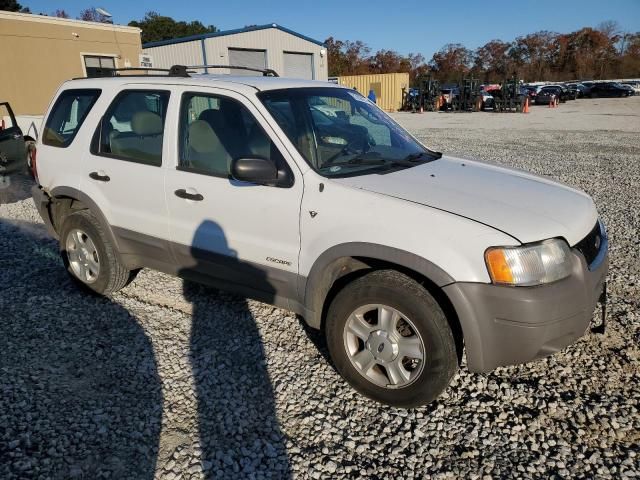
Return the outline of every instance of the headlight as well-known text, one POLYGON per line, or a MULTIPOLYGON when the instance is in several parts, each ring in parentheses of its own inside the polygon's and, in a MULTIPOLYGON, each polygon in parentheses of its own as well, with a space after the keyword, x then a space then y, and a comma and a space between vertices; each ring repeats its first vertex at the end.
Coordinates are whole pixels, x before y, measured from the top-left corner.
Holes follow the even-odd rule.
POLYGON ((490 247, 485 253, 485 260, 492 283, 515 286, 530 286, 550 283, 568 277, 571 273, 571 252, 569 246, 564 240, 556 239, 551 239, 539 243, 516 247, 490 247))

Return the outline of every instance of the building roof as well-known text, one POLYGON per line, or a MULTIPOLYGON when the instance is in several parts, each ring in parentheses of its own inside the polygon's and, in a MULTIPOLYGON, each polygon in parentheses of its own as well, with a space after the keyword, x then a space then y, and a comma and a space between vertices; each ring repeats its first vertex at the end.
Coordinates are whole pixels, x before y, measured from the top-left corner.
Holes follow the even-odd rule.
POLYGON ((186 42, 195 41, 210 38, 238 34, 255 31, 274 28, 287 33, 298 37, 302 39, 320 46, 324 46, 324 43, 306 36, 282 26, 273 23, 271 24, 258 25, 237 29, 201 34, 178 38, 160 41, 146 43, 142 45, 143 49, 186 42))
POLYGON ((93 22, 80 20, 62 18, 43 15, 4 11, 0 11, 0 20, 18 21, 22 21, 60 25, 79 28, 89 28, 131 33, 140 33, 141 29, 137 27, 133 27, 108 23, 93 22))

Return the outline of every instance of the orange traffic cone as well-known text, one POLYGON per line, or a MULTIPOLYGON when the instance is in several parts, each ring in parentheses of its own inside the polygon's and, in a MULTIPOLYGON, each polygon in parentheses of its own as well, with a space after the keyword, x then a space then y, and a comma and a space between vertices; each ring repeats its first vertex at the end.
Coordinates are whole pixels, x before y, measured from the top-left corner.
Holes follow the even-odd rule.
POLYGON ((524 106, 523 113, 529 113, 529 101, 528 96, 525 100, 524 106))

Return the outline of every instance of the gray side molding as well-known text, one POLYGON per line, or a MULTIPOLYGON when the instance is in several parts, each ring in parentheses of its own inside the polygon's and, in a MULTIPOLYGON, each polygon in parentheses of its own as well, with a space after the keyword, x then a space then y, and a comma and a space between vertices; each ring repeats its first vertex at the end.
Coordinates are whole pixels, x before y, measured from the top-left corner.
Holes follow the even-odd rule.
POLYGON ((305 318, 308 324, 315 328, 320 328, 322 312, 325 299, 335 280, 348 273, 369 267, 365 262, 358 260, 358 258, 365 258, 388 262, 419 273, 433 282, 440 287, 453 283, 454 279, 442 269, 433 263, 413 253, 387 246, 364 242, 351 242, 333 246, 318 257, 306 279, 300 277, 299 294, 304 299, 305 313, 305 318))

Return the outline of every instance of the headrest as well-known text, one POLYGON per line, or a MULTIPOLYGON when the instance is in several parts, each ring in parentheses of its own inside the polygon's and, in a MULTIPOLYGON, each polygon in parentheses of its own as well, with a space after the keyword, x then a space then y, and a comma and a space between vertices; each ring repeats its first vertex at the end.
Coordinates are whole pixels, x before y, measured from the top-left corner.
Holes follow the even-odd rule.
POLYGON ((189 146, 198 153, 210 153, 216 151, 220 144, 219 138, 209 124, 203 120, 196 120, 190 125, 188 130, 189 146))
POLYGON ((131 120, 131 128, 134 133, 141 136, 150 135, 158 135, 162 133, 163 129, 162 118, 157 114, 147 111, 139 111, 134 113, 131 120))
POLYGON ((221 110, 215 109, 208 109, 201 112, 198 119, 206 122, 213 128, 223 128, 227 127, 227 123, 226 118, 224 114, 221 110))

